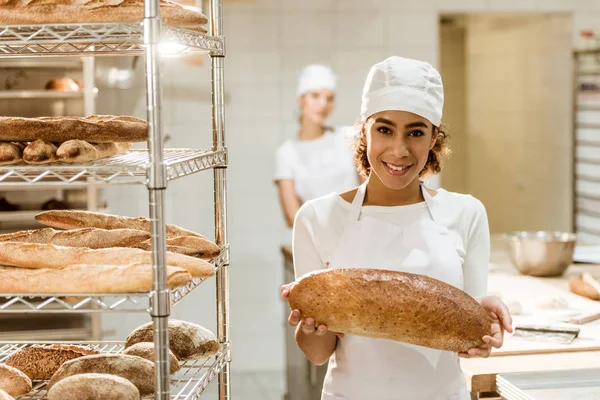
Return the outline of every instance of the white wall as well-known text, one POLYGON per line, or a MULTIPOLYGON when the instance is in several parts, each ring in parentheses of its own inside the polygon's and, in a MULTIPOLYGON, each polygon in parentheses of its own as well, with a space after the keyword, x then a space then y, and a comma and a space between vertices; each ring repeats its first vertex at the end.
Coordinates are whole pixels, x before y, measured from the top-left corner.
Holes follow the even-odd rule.
MULTIPOLYGON (((372 64, 392 54, 423 59, 438 65, 438 12, 541 11, 574 11, 575 30, 594 27, 600 30, 600 1, 542 0, 370 0, 258 0, 226 5, 225 33, 227 38, 226 77, 226 135, 230 150, 229 176, 229 213, 231 252, 231 325, 233 345, 233 367, 237 369, 283 369, 283 305, 278 299, 278 289, 282 281, 282 263, 278 244, 288 241, 271 178, 273 167, 273 154, 278 145, 295 134, 295 81, 300 68, 309 63, 319 62, 330 64, 339 75, 338 103, 331 122, 338 124, 352 123, 358 117, 361 91, 365 76, 372 64)), ((163 108, 166 131, 172 134, 171 147, 209 146, 211 138, 210 123, 210 70, 208 62, 201 68, 181 65, 175 60, 168 60, 163 67, 163 108)), ((208 172, 170 183, 168 194, 168 221, 212 236, 212 174, 208 172)), ((193 320, 215 329, 214 281, 209 281, 174 310, 173 316, 193 320)), ((142 77, 138 76, 138 88, 123 92, 107 91, 101 92, 99 113, 126 113, 144 117, 144 95, 140 85, 142 77)), ((117 188, 109 192, 111 211, 127 215, 147 215, 147 195, 143 189, 117 188)), ((109 338, 122 339, 138 324, 146 321, 148 317, 122 316, 104 318, 104 328, 117 330, 117 335, 109 338)))

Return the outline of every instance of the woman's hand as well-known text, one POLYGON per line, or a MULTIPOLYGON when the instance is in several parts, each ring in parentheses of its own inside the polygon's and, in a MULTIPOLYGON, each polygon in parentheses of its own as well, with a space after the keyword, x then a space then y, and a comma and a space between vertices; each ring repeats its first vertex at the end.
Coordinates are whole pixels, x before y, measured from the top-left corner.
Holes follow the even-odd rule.
POLYGON ((508 307, 497 296, 486 296, 479 301, 488 314, 491 320, 491 335, 482 337, 485 344, 478 348, 469 349, 467 353, 458 353, 459 357, 466 358, 470 358, 481 357, 485 358, 490 355, 492 347, 499 348, 502 346, 503 342, 504 331, 513 332, 512 325, 512 319, 508 307))
MULTIPOLYGON (((309 335, 314 333, 318 336, 323 336, 327 331, 327 327, 322 324, 315 326, 315 322, 313 318, 307 318, 303 322, 300 310, 292 310, 288 318, 288 323, 292 326, 296 326, 301 324, 301 329, 303 333, 309 335)), ((287 299, 289 295, 289 292, 293 283, 288 284, 284 284, 280 289, 281 296, 283 299, 287 299)), ((340 338, 344 337, 342 333, 335 333, 340 338)))

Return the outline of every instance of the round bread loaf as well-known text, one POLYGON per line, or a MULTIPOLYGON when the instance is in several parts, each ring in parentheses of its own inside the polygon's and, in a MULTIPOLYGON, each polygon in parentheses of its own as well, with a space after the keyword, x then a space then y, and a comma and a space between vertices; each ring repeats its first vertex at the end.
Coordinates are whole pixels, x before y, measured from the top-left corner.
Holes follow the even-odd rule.
POLYGON ((99 351, 90 347, 85 346, 67 345, 51 345, 49 346, 36 346, 26 347, 16 352, 6 360, 6 364, 18 369, 27 375, 30 379, 50 379, 64 362, 86 355, 99 353, 99 351))
POLYGON ((85 373, 68 377, 62 380, 52 387, 48 394, 48 400, 140 400, 140 395, 139 390, 130 381, 119 376, 106 374, 90 373, 85 373))
MULTIPOLYGON (((148 342, 141 342, 129 347, 122 352, 123 354, 132 355, 144 358, 152 362, 155 362, 155 352, 154 343, 148 342)), ((169 357, 170 373, 172 374, 176 372, 180 369, 179 361, 170 349, 169 352, 169 357)))
POLYGON ((16 368, 4 364, 0 364, 0 389, 5 391, 9 395, 18 397, 23 396, 30 392, 32 389, 32 383, 29 377, 16 368))

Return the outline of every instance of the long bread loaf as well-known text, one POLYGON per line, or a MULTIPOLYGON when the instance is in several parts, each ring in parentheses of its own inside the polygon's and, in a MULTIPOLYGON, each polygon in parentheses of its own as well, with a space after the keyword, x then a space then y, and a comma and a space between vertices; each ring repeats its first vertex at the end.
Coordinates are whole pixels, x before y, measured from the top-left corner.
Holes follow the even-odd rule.
MULTIPOLYGON (((73 23, 120 22, 127 22, 142 21, 144 17, 144 0, 114 0, 110 1, 70 0, 37 1, 33 0, 0 0, 0 24, 40 24, 73 23)), ((201 26, 208 22, 207 17, 197 11, 186 8, 175 2, 160 0, 160 7, 161 18, 167 24, 205 33, 206 29, 201 26)))
MULTIPOLYGON (((55 228, 62 229, 92 228, 113 229, 132 229, 150 232, 151 227, 149 219, 142 217, 134 218, 81 210, 52 210, 38 213, 34 218, 41 224, 55 228)), ((166 228, 168 236, 192 236, 203 237, 202 235, 179 227, 174 225, 167 224, 166 228)))
POLYGON ((52 377, 47 387, 51 390, 57 383, 66 378, 72 376, 87 373, 99 373, 119 376, 130 381, 136 386, 142 396, 146 396, 154 393, 155 386, 154 363, 140 357, 130 355, 118 354, 101 354, 88 356, 78 358, 64 363, 52 377))
MULTIPOLYGON (((19 293, 44 294, 48 293, 67 294, 124 293, 147 292, 152 291, 153 271, 152 266, 147 264, 132 264, 123 266, 107 265, 75 265, 59 269, 35 269, 4 267, 0 267, 0 293, 19 293)), ((190 273, 178 267, 167 267, 167 288, 174 288, 186 285, 193 279, 190 273)))
POLYGON ((68 377, 56 383, 48 393, 48 400, 140 400, 139 390, 129 381, 119 376, 106 374, 86 373, 68 377))
MULTIPOLYGON (((79 265, 111 265, 120 266, 139 263, 146 264, 152 264, 152 252, 131 248, 89 249, 85 248, 55 246, 50 244, 3 242, 0 245, 0 265, 37 269, 41 268, 60 269, 68 266, 79 265)), ((189 272, 194 277, 206 278, 215 274, 214 266, 204 260, 179 254, 167 252, 167 265, 179 267, 189 272)))
MULTIPOLYGON (((193 236, 179 236, 177 237, 167 238, 166 241, 167 246, 174 252, 193 256, 209 260, 213 259, 219 255, 221 250, 219 246, 205 238, 193 236)), ((149 239, 141 243, 136 247, 146 250, 151 250, 151 243, 149 239)))
POLYGON ((461 352, 484 344, 482 337, 491 333, 491 322, 486 312, 476 300, 457 288, 435 279, 420 275, 387 270, 361 269, 341 269, 320 270, 301 277, 292 285, 288 300, 291 309, 298 309, 304 318, 313 317, 316 324, 325 324, 331 331, 369 337, 394 340, 446 351, 461 352))
POLYGON ((43 229, 22 231, 0 235, 0 242, 43 243, 50 243, 58 246, 77 247, 84 247, 95 249, 117 247, 136 247, 143 242, 149 240, 150 236, 148 232, 130 229, 121 229, 109 230, 97 228, 85 228, 61 231, 50 228, 41 228, 43 229))
MULTIPOLYGON (((148 123, 143 120, 127 116, 103 116, 75 117, 39 117, 35 118, 13 117, 0 117, 0 141, 32 142, 37 140, 60 143, 70 140, 77 139, 97 143, 124 142, 140 142, 147 141, 148 123)), ((55 157, 56 149, 53 150, 55 157)), ((2 13, 0 10, 0 21, 2 13)), ((0 0, 0 4, 5 0, 0 0)))
POLYGON ((125 153, 131 148, 130 143, 92 143, 82 140, 70 140, 61 144, 56 151, 56 157, 60 162, 69 163, 78 163, 89 162, 125 153))

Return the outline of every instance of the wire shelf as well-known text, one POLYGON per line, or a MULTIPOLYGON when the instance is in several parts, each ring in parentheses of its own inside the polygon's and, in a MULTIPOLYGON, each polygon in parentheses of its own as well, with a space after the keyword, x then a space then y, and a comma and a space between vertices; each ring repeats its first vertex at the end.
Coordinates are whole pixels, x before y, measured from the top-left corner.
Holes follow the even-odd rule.
MULTIPOLYGON (((150 166, 148 150, 134 150, 127 153, 88 163, 77 164, 23 165, 0 166, 0 184, 8 183, 12 185, 23 186, 30 186, 36 184, 51 185, 88 186, 92 179, 94 184, 146 184, 148 171, 150 166)), ((172 180, 205 170, 226 165, 227 157, 226 148, 215 151, 208 150, 170 149, 164 151, 164 160, 168 180, 172 180)))
MULTIPOLYGON (((151 312, 150 301, 151 293, 99 294, 90 295, 86 294, 22 294, 0 293, 0 313, 6 313, 21 314, 25 313, 34 314, 44 313, 48 314, 81 313, 128 313, 151 312)), ((171 306, 175 306, 207 279, 193 278, 191 282, 185 286, 170 290, 170 300, 171 306)), ((215 272, 223 266, 229 264, 229 246, 225 246, 220 255, 210 262, 215 265, 215 272)))
MULTIPOLYGON (((194 400, 199 399, 226 364, 230 361, 230 343, 223 343, 219 352, 214 356, 206 359, 182 362, 180 370, 171 376, 171 400, 194 400)), ((7 358, 16 352, 26 347, 54 344, 57 343, 65 344, 65 342, 31 343, 0 342, 0 362, 4 362, 7 358)), ((93 343, 87 342, 73 342, 68 344, 88 345, 97 349, 104 353, 109 353, 118 354, 124 350, 123 344, 116 342, 97 342, 93 343)), ((28 394, 18 399, 20 400, 42 400, 47 398, 46 381, 37 380, 33 382, 33 390, 28 394)))
MULTIPOLYGON (((30 56, 58 56, 107 55, 143 55, 145 51, 143 41, 144 35, 142 22, 125 22, 120 23, 60 24, 28 25, 10 25, 0 26, 0 56, 4 57, 13 56, 19 57, 30 56)), ((162 40, 165 45, 174 44, 178 46, 168 46, 168 53, 175 55, 201 51, 207 51, 213 55, 224 55, 224 39, 220 37, 215 37, 189 30, 163 25, 162 34, 162 40)))

